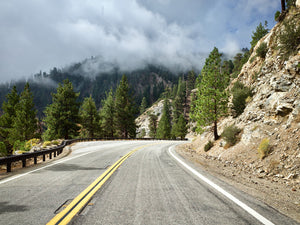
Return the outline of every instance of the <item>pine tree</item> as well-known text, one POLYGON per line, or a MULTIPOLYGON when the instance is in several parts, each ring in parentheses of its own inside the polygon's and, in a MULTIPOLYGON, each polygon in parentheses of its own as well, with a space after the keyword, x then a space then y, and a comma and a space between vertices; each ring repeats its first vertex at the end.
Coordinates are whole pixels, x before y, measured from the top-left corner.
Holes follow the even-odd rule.
POLYGON ((3 141, 2 143, 0 140, 0 157, 4 157, 7 156, 7 150, 5 145, 3 141))
POLYGON ((116 122, 116 129, 119 136, 125 138, 130 137, 134 137, 136 136, 136 132, 135 115, 137 113, 134 104, 134 102, 129 91, 129 86, 126 75, 123 75, 119 85, 117 88, 116 92, 115 101, 116 110, 115 114, 116 122))
POLYGON ((3 103, 2 108, 3 114, 0 118, 0 140, 1 142, 2 140, 6 147, 8 156, 9 155, 11 155, 13 150, 12 149, 13 145, 10 144, 8 139, 9 133, 12 128, 14 119, 16 115, 16 106, 19 102, 20 98, 19 94, 17 92, 16 86, 14 86, 11 91, 6 97, 7 101, 3 103))
POLYGON ((192 70, 190 71, 189 71, 187 79, 187 94, 189 95, 194 88, 195 88, 196 78, 195 72, 192 70))
POLYGON ((176 123, 179 117, 183 112, 184 114, 184 106, 186 98, 186 82, 179 78, 177 89, 177 92, 173 102, 173 122, 176 123))
POLYGON ((10 144, 13 145, 15 141, 19 140, 20 141, 25 141, 31 139, 35 136, 35 132, 37 131, 37 125, 36 112, 33 101, 33 95, 30 89, 29 84, 30 83, 26 83, 24 89, 25 90, 21 93, 19 103, 15 106, 16 112, 16 117, 15 115, 13 126, 11 130, 10 129, 9 140, 10 144))
POLYGON ((100 127, 99 120, 100 120, 98 112, 96 107, 95 102, 91 96, 86 98, 85 98, 80 108, 79 113, 83 130, 85 130, 87 133, 88 138, 92 138, 99 133, 100 129, 100 127))
POLYGON ((259 40, 266 35, 269 31, 267 28, 265 28, 267 25, 267 21, 265 21, 265 27, 264 27, 261 22, 256 28, 256 30, 251 37, 252 37, 252 41, 250 42, 251 46, 251 49, 253 49, 259 40))
POLYGON ((202 78, 201 83, 198 84, 198 90, 196 95, 196 99, 194 99, 192 112, 191 116, 197 123, 197 130, 201 132, 202 130, 201 126, 205 126, 209 125, 213 122, 214 137, 216 141, 219 137, 217 129, 217 125, 218 119, 226 114, 227 110, 227 106, 228 96, 225 90, 228 84, 228 77, 224 76, 221 72, 221 55, 216 47, 214 49, 206 60, 205 64, 202 70, 202 78))
POLYGON ((157 132, 157 121, 158 117, 154 114, 151 113, 149 116, 149 136, 153 138, 156 138, 157 132))
POLYGON ((182 141, 185 137, 187 133, 187 129, 186 120, 185 120, 183 115, 181 114, 179 117, 177 122, 173 124, 172 129, 172 135, 177 138, 177 137, 181 138, 182 141))
POLYGON ((140 107, 140 114, 141 114, 146 111, 147 107, 147 102, 146 97, 143 97, 140 107))
POLYGON ((105 100, 101 101, 103 106, 100 112, 101 120, 101 125, 104 137, 109 137, 113 138, 115 134, 116 131, 115 126, 115 105, 113 91, 114 90, 110 89, 109 93, 105 94, 107 95, 105 100))
POLYGON ((169 100, 166 98, 165 97, 164 103, 162 115, 160 120, 158 124, 157 133, 157 138, 162 139, 170 139, 171 137, 171 120, 169 104, 169 100))
POLYGON ((78 123, 80 122, 79 113, 79 107, 80 105, 77 100, 79 96, 79 93, 77 93, 73 90, 73 86, 71 82, 67 79, 63 81, 63 84, 59 84, 58 89, 57 87, 57 92, 52 94, 52 104, 46 107, 45 113, 46 117, 44 119, 45 124, 46 122, 47 129, 44 135, 44 139, 51 140, 61 138, 67 139, 77 137, 79 129, 78 123))

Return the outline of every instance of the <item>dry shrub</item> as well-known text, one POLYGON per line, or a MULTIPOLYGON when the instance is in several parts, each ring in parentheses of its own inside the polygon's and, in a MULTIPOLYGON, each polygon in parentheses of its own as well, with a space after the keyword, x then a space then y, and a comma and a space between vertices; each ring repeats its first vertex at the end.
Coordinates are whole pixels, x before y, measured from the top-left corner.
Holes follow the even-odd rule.
POLYGON ((265 158, 268 154, 270 150, 270 147, 269 142, 270 142, 268 138, 264 138, 261 142, 259 146, 258 151, 260 159, 261 159, 265 158))
POLYGON ((51 145, 51 141, 45 141, 42 146, 43 148, 47 148, 46 147, 51 145))
POLYGON ((242 130, 237 127, 233 125, 230 126, 226 127, 225 126, 223 133, 221 134, 222 138, 226 141, 226 145, 225 147, 227 148, 231 146, 234 146, 238 141, 238 135, 241 131, 242 130))
POLYGON ((205 152, 209 151, 213 146, 213 142, 210 141, 205 145, 204 150, 205 152))

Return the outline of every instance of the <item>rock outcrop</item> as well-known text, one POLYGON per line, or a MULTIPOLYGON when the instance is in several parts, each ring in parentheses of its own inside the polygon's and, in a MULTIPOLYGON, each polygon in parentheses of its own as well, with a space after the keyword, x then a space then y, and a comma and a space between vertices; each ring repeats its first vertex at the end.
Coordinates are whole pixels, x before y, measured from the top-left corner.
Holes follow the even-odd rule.
POLYGON ((142 137, 149 137, 149 131, 150 133, 149 126, 149 114, 151 113, 157 116, 158 116, 158 120, 159 122, 162 112, 163 108, 164 100, 161 100, 153 105, 149 108, 141 115, 135 120, 137 127, 137 136, 140 137, 141 137, 144 129, 145 134, 146 135, 142 137))

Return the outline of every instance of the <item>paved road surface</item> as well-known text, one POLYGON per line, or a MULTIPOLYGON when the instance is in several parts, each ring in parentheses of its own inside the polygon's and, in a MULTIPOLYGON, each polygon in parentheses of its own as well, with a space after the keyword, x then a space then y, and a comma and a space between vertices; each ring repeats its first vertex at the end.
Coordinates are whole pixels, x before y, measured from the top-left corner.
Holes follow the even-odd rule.
MULTIPOLYGON (((47 224, 60 210, 60 206, 68 204, 111 165, 127 153, 140 146, 145 146, 129 157, 118 169, 93 197, 89 205, 85 207, 81 213, 72 220, 71 224, 207 224, 262 224, 246 211, 210 186, 189 171, 171 156, 169 152, 179 142, 129 141, 107 141, 105 142, 89 142, 76 144, 71 155, 51 164, 44 164, 24 172, 30 172, 20 177, 15 176, 0 181, 0 224, 47 224)), ((273 209, 207 174, 199 168, 188 164, 257 212, 260 215, 276 224, 298 224, 273 209)))

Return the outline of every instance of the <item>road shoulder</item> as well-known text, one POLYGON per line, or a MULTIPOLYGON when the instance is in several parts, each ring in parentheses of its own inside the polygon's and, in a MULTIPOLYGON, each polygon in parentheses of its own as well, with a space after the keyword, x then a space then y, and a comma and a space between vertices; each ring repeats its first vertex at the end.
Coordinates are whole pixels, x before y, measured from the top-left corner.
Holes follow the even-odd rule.
POLYGON ((221 161, 209 159, 202 155, 185 148, 185 145, 178 145, 176 149, 177 153, 184 158, 192 162, 197 166, 211 174, 221 180, 254 197, 270 206, 274 208, 283 214, 295 220, 300 224, 300 190, 292 190, 284 184, 273 182, 269 180, 257 177, 244 171, 238 169, 233 165, 228 164, 221 161))

